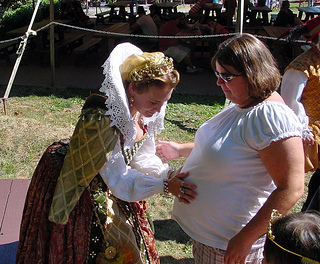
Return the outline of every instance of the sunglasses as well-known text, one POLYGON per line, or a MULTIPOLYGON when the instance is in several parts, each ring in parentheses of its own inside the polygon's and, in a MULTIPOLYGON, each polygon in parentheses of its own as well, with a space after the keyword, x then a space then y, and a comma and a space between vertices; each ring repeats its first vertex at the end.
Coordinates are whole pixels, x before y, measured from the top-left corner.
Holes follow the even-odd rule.
POLYGON ((214 72, 217 78, 219 78, 220 77, 223 81, 227 83, 229 82, 236 77, 243 75, 241 74, 238 75, 226 73, 219 73, 218 71, 214 70, 214 72))

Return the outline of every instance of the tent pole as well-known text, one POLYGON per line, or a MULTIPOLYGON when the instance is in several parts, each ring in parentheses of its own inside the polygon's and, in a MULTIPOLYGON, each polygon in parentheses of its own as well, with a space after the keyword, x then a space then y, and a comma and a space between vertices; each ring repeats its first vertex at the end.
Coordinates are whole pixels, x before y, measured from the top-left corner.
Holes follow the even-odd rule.
POLYGON ((50 41, 50 56, 51 74, 51 86, 54 87, 55 85, 55 52, 54 33, 54 24, 51 23, 55 20, 54 19, 54 0, 50 0, 50 24, 51 22, 49 33, 50 41))
POLYGON ((236 32, 240 32, 238 33, 243 34, 244 15, 244 0, 240 0, 239 3, 237 12, 237 16, 238 20, 237 18, 236 28, 236 32))
POLYGON ((29 35, 36 35, 36 32, 31 29, 35 19, 41 0, 38 0, 31 19, 30 23, 26 32, 22 38, 17 51, 16 53, 18 56, 15 63, 14 67, 9 80, 5 93, 3 98, 1 98, 3 102, 5 114, 7 114, 6 107, 6 102, 9 96, 11 89, 13 83, 18 69, 24 52, 25 48, 27 44, 29 35))

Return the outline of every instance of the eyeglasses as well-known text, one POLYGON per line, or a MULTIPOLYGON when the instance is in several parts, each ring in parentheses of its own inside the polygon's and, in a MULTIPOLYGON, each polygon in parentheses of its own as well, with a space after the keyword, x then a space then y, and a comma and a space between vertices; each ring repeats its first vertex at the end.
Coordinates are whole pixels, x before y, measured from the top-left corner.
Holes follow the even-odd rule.
POLYGON ((276 218, 283 217, 277 210, 273 209, 271 215, 268 225, 267 234, 268 239, 274 243, 277 246, 283 250, 289 253, 297 256, 303 258, 301 259, 305 260, 305 263, 320 263, 317 261, 303 256, 297 253, 291 251, 285 248, 278 244, 275 240, 275 236, 272 232, 272 223, 275 219, 276 218))
POLYGON ((223 81, 227 83, 229 82, 236 77, 243 75, 241 74, 238 75, 226 73, 219 73, 218 71, 214 70, 214 72, 217 78, 219 78, 220 77, 223 81))

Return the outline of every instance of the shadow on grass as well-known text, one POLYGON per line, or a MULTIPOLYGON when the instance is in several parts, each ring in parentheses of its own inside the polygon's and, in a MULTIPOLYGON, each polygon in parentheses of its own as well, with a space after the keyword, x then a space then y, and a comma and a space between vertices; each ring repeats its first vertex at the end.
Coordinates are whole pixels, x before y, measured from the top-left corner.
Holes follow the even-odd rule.
MULTIPOLYGON (((33 95, 38 96, 48 96, 53 95, 59 98, 64 98, 66 99, 74 97, 79 97, 83 99, 87 98, 90 94, 95 93, 100 93, 98 92, 100 91, 96 90, 73 88, 60 89, 51 87, 45 87, 25 86, 13 86, 10 91, 9 98, 12 97, 24 97, 33 95)), ((5 88, 2 84, 0 87, 0 97, 2 97, 6 90, 6 86, 5 88)))
MULTIPOLYGON (((166 219, 168 220, 154 220, 153 223, 155 231, 154 236, 155 234, 155 239, 159 241, 175 241, 178 243, 182 244, 186 244, 190 242, 190 238, 181 228, 177 223, 176 221, 171 219, 166 219)), ((174 257, 170 256, 162 256, 160 259, 161 264, 193 264, 194 262, 193 258, 175 259, 174 257)))
POLYGON ((172 104, 179 103, 192 104, 192 103, 196 104, 207 105, 215 105, 217 104, 224 105, 225 101, 225 96, 213 95, 201 95, 191 94, 187 94, 175 93, 175 91, 172 95, 171 100, 170 98, 169 103, 174 103, 172 104))
POLYGON ((184 121, 178 121, 166 118, 164 119, 169 122, 174 125, 175 125, 181 129, 181 130, 186 131, 190 133, 194 134, 198 131, 197 130, 196 128, 192 128, 188 127, 185 125, 184 126, 184 121))
POLYGON ((194 264, 194 260, 190 258, 182 259, 180 259, 178 260, 170 256, 166 256, 164 257, 160 257, 160 263, 163 264, 194 264))
MULTIPOLYGON (((95 89, 89 90, 91 89, 72 88, 72 87, 61 89, 51 87, 47 87, 27 86, 14 85, 11 89, 9 97, 22 97, 34 95, 37 96, 48 96, 53 95, 57 97, 66 99, 74 97, 79 97, 85 100, 91 93, 101 93, 95 89)), ((224 104, 225 98, 224 96, 210 95, 197 95, 189 94, 173 93, 169 103, 183 103, 190 104, 192 103, 206 105, 224 104)), ((0 98, 5 94, 6 88, 4 85, 0 85, 0 98)))
POLYGON ((155 231, 155 236, 156 240, 162 241, 173 240, 177 242, 178 243, 186 244, 190 239, 190 238, 181 228, 176 221, 171 219, 166 219, 168 220, 154 220, 153 223, 155 231))

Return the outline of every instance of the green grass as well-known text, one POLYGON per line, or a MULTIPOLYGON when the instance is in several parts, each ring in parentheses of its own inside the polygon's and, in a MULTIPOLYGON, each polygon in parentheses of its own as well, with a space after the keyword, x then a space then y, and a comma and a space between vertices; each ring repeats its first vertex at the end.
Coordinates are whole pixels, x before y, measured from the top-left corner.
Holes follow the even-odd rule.
MULTIPOLYGON (((45 87, 38 88, 34 87, 14 87, 6 104, 7 110, 7 115, 4 114, 2 104, 0 111, 0 178, 21 179, 31 179, 34 170, 45 149, 54 141, 71 136, 86 97, 90 95, 90 91, 78 89, 57 90, 45 87)), ((158 139, 181 142, 192 141, 195 133, 199 126, 221 110, 224 103, 224 97, 174 94, 168 103, 165 124, 166 129, 159 135, 158 139)), ((162 263, 193 263, 192 256, 192 246, 189 238, 174 221, 170 220, 173 202, 173 196, 168 198, 160 194, 147 199, 150 218, 154 221, 156 241, 162 263)), ((169 163, 174 168, 178 168, 183 165, 184 159, 179 159, 169 163)), ((4 94, 4 87, 0 88, 0 93, 4 94)))
MULTIPOLYGON (((0 111, 0 178, 7 178, 14 179, 18 178, 31 179, 34 170, 43 152, 53 141, 65 138, 69 138, 72 134, 74 127, 85 99, 91 92, 87 90, 75 89, 57 90, 44 87, 40 88, 28 87, 15 87, 12 91, 11 96, 6 105, 9 113, 5 116, 2 105, 0 111)), ((181 142, 188 142, 193 141, 194 135, 200 125, 223 109, 224 97, 178 94, 174 94, 168 103, 165 124, 166 129, 159 135, 157 139, 181 142)), ((173 196, 168 197, 158 194, 148 199, 148 213, 154 224, 156 241, 162 263, 193 263, 192 256, 192 246, 189 238, 174 221, 170 219, 173 205, 173 196)), ((176 169, 183 165, 185 159, 181 158, 177 160, 168 162, 172 167, 176 169)), ((300 210, 303 199, 295 207, 296 212, 300 210)), ((1 86, 0 93, 3 93, 1 86)))

